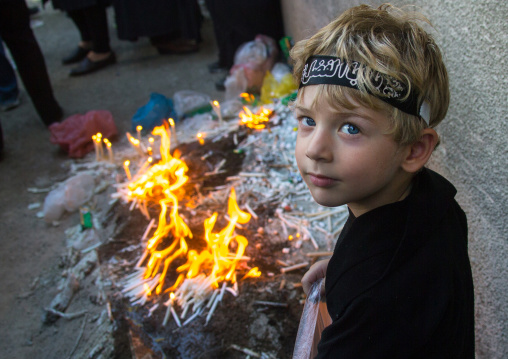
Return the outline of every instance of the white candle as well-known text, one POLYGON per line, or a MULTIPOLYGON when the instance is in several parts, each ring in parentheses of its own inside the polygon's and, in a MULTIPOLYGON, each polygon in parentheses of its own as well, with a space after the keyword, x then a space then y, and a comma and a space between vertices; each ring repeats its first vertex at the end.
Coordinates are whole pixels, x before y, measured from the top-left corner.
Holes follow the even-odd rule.
POLYGON ((134 138, 128 131, 126 134, 126 135, 130 143, 138 153, 139 154, 143 156, 144 156, 144 152, 143 151, 140 147, 140 142, 139 140, 134 138))
POLYGON ((139 169, 137 173, 143 173, 146 168, 149 164, 153 162, 153 158, 152 157, 148 157, 148 158, 144 163, 140 169, 139 169))
POLYGON ((219 124, 222 125, 222 116, 221 114, 220 103, 216 100, 211 103, 214 111, 217 115, 219 120, 219 124))
POLYGON ((127 159, 124 163, 124 168, 126 175, 129 181, 130 180, 132 179, 129 167, 130 163, 129 159, 128 161, 127 159))
POLYGON ((105 142, 108 153, 108 158, 110 163, 112 163, 114 162, 113 158, 113 154, 112 145, 110 141, 106 138, 105 137, 104 142, 104 144, 105 142))
POLYGON ((175 123, 173 119, 174 118, 169 118, 168 121, 170 125, 171 129, 171 133, 174 137, 174 142, 176 146, 178 143, 177 135, 176 130, 175 123))
POLYGON ((98 145, 99 158, 102 159, 103 159, 104 153, 102 145, 102 135, 101 133, 97 133, 96 137, 97 147, 98 145))
POLYGON ((142 126, 138 125, 136 128, 137 134, 137 138, 141 143, 141 136, 142 126))
POLYGON ((96 140, 97 142, 97 136, 95 135, 93 135, 92 138, 94 146, 95 153, 96 157, 96 161, 99 161, 99 155, 97 143, 96 140))

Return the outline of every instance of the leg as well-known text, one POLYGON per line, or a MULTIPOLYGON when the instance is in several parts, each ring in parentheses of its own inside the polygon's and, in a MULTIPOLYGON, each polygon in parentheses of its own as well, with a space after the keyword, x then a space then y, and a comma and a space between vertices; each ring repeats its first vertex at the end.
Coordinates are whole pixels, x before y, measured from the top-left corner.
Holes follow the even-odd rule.
POLYGON ((86 17, 83 10, 76 10, 74 11, 69 11, 68 14, 69 18, 73 21, 77 28, 80 34, 80 37, 82 42, 91 43, 92 39, 92 37, 88 28, 86 17))
MULTIPOLYGON (((215 37, 219 53, 218 57, 218 61, 217 68, 224 68, 229 69, 233 65, 233 61, 229 58, 227 49, 228 45, 226 37, 226 30, 224 25, 227 20, 223 18, 222 13, 225 9, 222 8, 221 3, 222 0, 206 0, 206 4, 209 11, 212 19, 215 37)), ((232 7, 228 6, 230 10, 234 12, 232 7)))
POLYGON ((85 18, 86 24, 92 43, 92 51, 98 54, 103 54, 111 52, 110 43, 109 32, 107 18, 106 8, 100 5, 96 5, 82 10, 85 18))
POLYGON ((0 35, 9 49, 17 66, 19 74, 36 110, 43 122, 47 125, 60 120, 62 116, 62 111, 54 97, 44 58, 39 46, 29 24, 29 14, 28 9, 24 0, 17 0, 2 3, 0 10, 0 35))
POLYGON ((16 107, 19 103, 19 91, 17 82, 16 75, 9 61, 6 57, 4 47, 2 41, 0 37, 0 110, 8 110, 16 107))
POLYGON ((86 57, 79 65, 79 66, 71 70, 70 76, 79 76, 94 72, 98 70, 113 64, 116 62, 115 54, 111 51, 107 18, 106 9, 104 6, 95 5, 82 10, 86 21, 86 27, 90 35, 92 43, 92 50, 88 53, 86 57))
POLYGON ((66 65, 80 62, 87 56, 90 51, 92 47, 92 38, 89 30, 87 25, 86 18, 82 10, 77 10, 73 11, 69 11, 68 15, 74 23, 79 31, 81 40, 78 45, 69 55, 62 59, 62 64, 66 65))

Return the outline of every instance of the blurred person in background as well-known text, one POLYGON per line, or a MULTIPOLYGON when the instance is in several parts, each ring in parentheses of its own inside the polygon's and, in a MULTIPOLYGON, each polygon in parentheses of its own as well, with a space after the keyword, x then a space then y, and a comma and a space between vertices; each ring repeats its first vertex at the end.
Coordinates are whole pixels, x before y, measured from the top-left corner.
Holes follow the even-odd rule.
MULTIPOLYGON (((11 54, 25 88, 31 99, 36 111, 46 126, 61 120, 63 116, 62 110, 55 98, 46 67, 44 58, 30 25, 30 15, 29 10, 24 0, 0 0, 0 36, 9 50, 11 54)), ((3 85, 8 84, 4 89, 9 92, 8 106, 4 109, 13 108, 19 104, 19 90, 14 89, 13 76, 14 72, 9 62, 5 57, 5 52, 0 57, 0 81, 3 85)))
POLYGON ((18 86, 16 75, 12 66, 9 60, 6 56, 5 51, 2 40, 0 37, 0 111, 8 111, 17 107, 20 103, 20 92, 18 86))
POLYGON ((156 47, 160 54, 185 54, 195 52, 199 50, 198 44, 201 40, 200 32, 202 17, 197 0, 113 0, 119 39, 131 41, 135 41, 140 37, 149 37, 152 45, 156 47))
POLYGON ((66 12, 76 26, 80 34, 81 39, 77 47, 67 56, 61 61, 65 65, 79 63, 79 65, 70 71, 70 76, 80 76, 95 72, 101 69, 116 63, 116 58, 115 53, 111 50, 106 9, 111 3, 111 0, 51 0, 55 8, 66 12))

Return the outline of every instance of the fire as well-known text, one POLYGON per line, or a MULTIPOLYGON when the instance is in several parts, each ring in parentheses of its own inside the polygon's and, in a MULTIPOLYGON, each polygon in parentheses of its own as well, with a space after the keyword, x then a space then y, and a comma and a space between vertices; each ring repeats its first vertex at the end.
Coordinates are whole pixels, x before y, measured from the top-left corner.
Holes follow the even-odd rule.
POLYGON ((258 267, 253 267, 242 279, 242 280, 250 277, 255 278, 260 277, 262 273, 259 271, 258 267))
POLYGON ((262 129, 266 127, 266 122, 268 122, 269 118, 273 111, 265 108, 261 107, 256 114, 253 114, 248 108, 244 106, 243 111, 238 114, 241 119, 239 123, 253 129, 262 129))
POLYGON ((251 94, 247 93, 241 93, 240 96, 244 101, 250 104, 255 102, 255 96, 251 94))
POLYGON ((219 232, 212 232, 218 216, 216 212, 204 222, 205 232, 205 239, 208 247, 199 254, 195 251, 189 251, 188 259, 187 263, 178 268, 177 271, 187 270, 187 278, 193 278, 201 272, 209 272, 210 282, 214 288, 218 288, 218 283, 223 281, 236 282, 236 275, 235 271, 238 261, 242 259, 245 249, 248 244, 248 240, 243 236, 234 234, 235 227, 237 223, 242 224, 248 223, 251 217, 250 213, 241 211, 238 206, 236 199, 236 193, 233 187, 228 202, 228 211, 229 221, 226 227, 219 232), (232 241, 236 241, 236 253, 230 253, 230 245, 232 241))
MULTIPOLYGON (((236 193, 233 187, 228 202, 228 224, 218 232, 213 231, 219 214, 215 213, 204 221, 206 248, 199 253, 195 250, 189 250, 187 240, 192 239, 193 234, 179 213, 178 207, 179 203, 178 196, 183 193, 182 187, 188 180, 187 172, 188 168, 184 161, 170 154, 170 136, 168 125, 154 128, 152 134, 161 138, 160 152, 161 160, 153 165, 151 156, 127 184, 127 200, 137 203, 141 210, 146 212, 147 203, 158 203, 160 207, 159 221, 154 233, 147 241, 145 251, 136 267, 143 271, 140 278, 135 273, 127 292, 142 304, 150 295, 176 291, 184 281, 198 277, 206 278, 205 282, 208 288, 205 292, 210 293, 213 288, 218 288, 220 282, 236 283, 236 269, 238 262, 245 259, 243 255, 248 243, 246 237, 235 234, 235 229, 238 224, 245 224, 249 222, 251 214, 240 209, 236 200, 236 193), (186 262, 177 268, 178 278, 170 287, 166 288, 166 278, 170 267, 176 258, 186 258, 186 262), (162 242, 171 235, 173 239, 168 246, 164 247, 162 242), (136 283, 143 285, 142 289, 137 289, 136 283)), ((125 161, 124 168, 129 178, 129 161, 125 161)), ((255 272, 244 277, 256 277, 255 272)))
POLYGON ((197 133, 196 137, 198 140, 200 144, 200 145, 204 145, 205 141, 204 142, 204 137, 205 137, 203 133, 199 132, 201 133, 197 133))

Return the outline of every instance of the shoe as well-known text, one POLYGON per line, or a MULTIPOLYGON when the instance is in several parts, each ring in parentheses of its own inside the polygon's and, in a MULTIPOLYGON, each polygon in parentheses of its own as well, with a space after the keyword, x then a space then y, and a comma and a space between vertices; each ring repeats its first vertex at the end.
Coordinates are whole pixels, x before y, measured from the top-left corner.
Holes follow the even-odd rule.
POLYGON ((221 66, 218 61, 210 64, 208 64, 208 69, 210 73, 218 73, 227 72, 228 70, 228 68, 221 66))
POLYGON ((66 57, 62 59, 62 64, 65 65, 77 63, 81 61, 86 58, 87 54, 91 51, 90 49, 86 49, 79 46, 71 53, 71 54, 66 57))
POLYGON ((19 106, 20 104, 20 95, 18 94, 15 99, 3 102, 0 103, 0 111, 5 112, 9 111, 19 106))
POLYGON ((71 70, 69 76, 73 77, 85 75, 96 71, 116 63, 116 58, 115 53, 111 52, 110 56, 103 60, 97 61, 92 61, 87 57, 75 68, 71 70))

